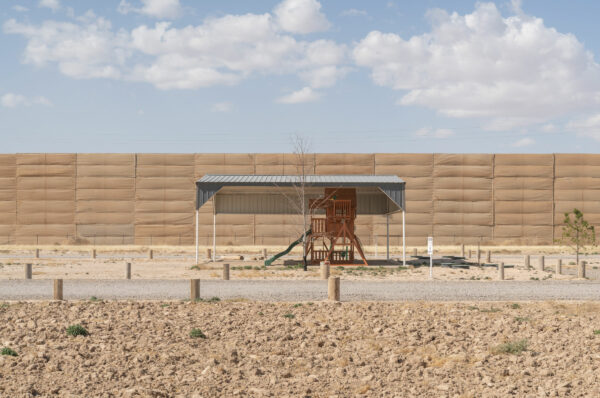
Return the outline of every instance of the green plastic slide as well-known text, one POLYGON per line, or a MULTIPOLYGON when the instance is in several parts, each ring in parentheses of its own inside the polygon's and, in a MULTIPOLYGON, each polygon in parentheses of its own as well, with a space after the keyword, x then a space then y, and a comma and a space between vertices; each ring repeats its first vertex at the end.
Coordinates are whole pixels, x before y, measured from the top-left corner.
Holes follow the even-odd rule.
MULTIPOLYGON (((265 259, 264 265, 266 266, 270 266, 274 261, 287 254, 297 245, 301 243, 302 243, 303 237, 301 236, 300 238, 290 244, 287 249, 281 252, 266 260, 265 259)), ((311 235, 313 229, 309 229, 306 233, 306 237, 307 236, 311 235)))

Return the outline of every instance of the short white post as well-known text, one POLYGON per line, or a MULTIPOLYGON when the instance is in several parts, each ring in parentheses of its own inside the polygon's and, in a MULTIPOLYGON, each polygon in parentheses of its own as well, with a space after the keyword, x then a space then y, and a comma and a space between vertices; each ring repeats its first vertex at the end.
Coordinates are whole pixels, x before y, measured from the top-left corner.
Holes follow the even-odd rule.
POLYGON ((262 255, 264 259, 267 259, 267 250, 268 249, 264 248, 262 250, 262 255))
POLYGON ((528 268, 530 267, 530 255, 525 255, 524 259, 525 267, 528 268))
POLYGON ((200 297, 200 279, 191 279, 190 282, 190 300, 193 302, 199 299, 200 297))
POLYGON ((540 271, 544 271, 545 267, 545 259, 543 255, 539 257, 539 269, 540 271))
POLYGON ((211 260, 212 258, 212 250, 211 248, 207 248, 206 251, 206 256, 208 260, 211 260))
MULTIPOLYGON (((216 260, 216 208, 214 208, 213 217, 213 249, 212 256, 213 254, 212 261, 215 262, 216 260)), ((213 197, 213 207, 215 206, 215 202, 216 202, 213 197)))
POLYGON ((199 260, 199 211, 200 210, 196 209, 195 218, 195 264, 198 264, 199 260))
POLYGON ((433 237, 428 237, 428 246, 427 250, 430 257, 429 277, 429 279, 433 279, 433 272, 432 274, 433 266, 433 237))
POLYGON ((491 263, 491 250, 487 250, 486 257, 486 263, 491 263))
POLYGON ((230 278, 230 265, 228 264, 223 264, 223 272, 222 279, 225 280, 229 280, 230 278))
POLYGON ((402 235, 403 255, 403 265, 405 268, 406 264, 406 237, 405 218, 405 211, 403 208, 402 213, 402 235))
POLYGON ((465 245, 463 244, 461 244, 461 257, 463 257, 464 259, 465 255, 465 245))
POLYGON ((390 258, 390 254, 389 235, 389 214, 386 214, 386 260, 389 260, 390 258))
POLYGON ((498 276, 499 280, 504 280, 504 262, 500 262, 500 263, 498 267, 498 276))
POLYGON ((562 259, 559 258, 557 261, 556 267, 556 271, 555 271, 557 275, 561 275, 562 273, 562 259))
POLYGON ((54 300, 63 300, 63 280, 61 279, 54 279, 53 288, 53 296, 54 300))
POLYGON ((330 262, 328 261, 321 261, 320 264, 320 270, 321 278, 322 280, 326 280, 329 278, 330 274, 330 262))
POLYGON ((579 261, 578 272, 578 278, 586 278, 586 261, 581 260, 579 261))
POLYGON ((31 263, 27 263, 25 266, 25 279, 32 279, 32 265, 31 263))
POLYGON ((131 279, 131 263, 127 262, 126 265, 126 270, 125 275, 126 279, 131 279))
POLYGON ((151 248, 148 253, 148 257, 149 259, 153 259, 153 251, 151 248))
POLYGON ((35 251, 35 258, 40 258, 40 249, 36 248, 35 251))

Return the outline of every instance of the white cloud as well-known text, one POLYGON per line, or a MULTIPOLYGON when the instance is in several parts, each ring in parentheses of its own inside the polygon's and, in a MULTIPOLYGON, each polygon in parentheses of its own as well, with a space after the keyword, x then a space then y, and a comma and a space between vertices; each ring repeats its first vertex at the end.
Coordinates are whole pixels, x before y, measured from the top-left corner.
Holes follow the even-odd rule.
POLYGON ((596 140, 600 141, 600 113, 597 113, 590 116, 573 120, 567 124, 566 129, 569 131, 593 138, 596 140))
POLYGON ((342 11, 341 14, 343 16, 367 16, 368 14, 365 10, 361 10, 353 8, 342 11))
POLYGON ((117 12, 124 14, 131 12, 142 14, 151 17, 159 19, 174 19, 182 15, 182 11, 181 5, 179 0, 141 0, 141 7, 134 7, 132 4, 125 0, 121 0, 117 8, 117 12))
POLYGON ((11 93, 5 93, 0 99, 0 104, 5 107, 10 108, 15 108, 21 106, 42 105, 47 106, 51 106, 52 104, 46 97, 40 96, 29 98, 23 95, 11 93))
POLYGON ((11 8, 15 11, 20 12, 25 12, 29 11, 29 8, 25 7, 21 5, 15 5, 11 8))
POLYGON ((513 143, 512 146, 520 148, 521 147, 531 146, 531 145, 535 144, 535 140, 531 139, 533 138, 526 137, 521 139, 520 139, 513 143))
POLYGON ((311 102, 318 100, 320 96, 320 94, 309 87, 305 87, 288 95, 278 98, 277 102, 285 104, 293 104, 311 102))
POLYGON ((346 74, 349 69, 342 64, 346 61, 346 47, 329 40, 318 40, 310 41, 298 40, 283 30, 272 14, 227 15, 217 18, 208 18, 200 24, 176 28, 167 22, 159 22, 152 26, 142 25, 134 28, 130 31, 113 29, 109 21, 91 14, 76 18, 74 22, 45 21, 40 25, 21 23, 11 19, 4 24, 4 32, 25 36, 27 40, 23 62, 40 66, 55 63, 63 74, 76 78, 103 78, 147 82, 161 89, 195 89, 217 85, 234 85, 245 79, 259 75, 282 75, 289 74, 297 76, 311 89, 329 87, 346 74))
MULTIPOLYGON (((375 84, 403 91, 403 95, 399 101, 400 105, 416 105, 431 108, 447 116, 459 118, 481 118, 488 129, 505 129, 547 122, 575 111, 596 108, 600 103, 600 66, 594 61, 593 56, 574 35, 561 33, 544 25, 543 20, 520 13, 504 18, 493 3, 478 3, 474 11, 469 15, 449 14, 442 10, 432 10, 427 14, 433 26, 430 32, 405 39, 396 34, 372 31, 354 48, 353 55, 357 64, 370 69, 375 84)), ((519 1, 513 3, 513 8, 520 10, 519 1)))
POLYGON ((59 0, 40 0, 38 4, 40 6, 38 7, 43 7, 53 9, 51 10, 56 11, 60 8, 60 4, 59 0))
POLYGON ((548 123, 540 127, 540 129, 544 132, 550 133, 552 132, 556 132, 558 129, 556 125, 552 123, 548 123))
POLYGON ((233 104, 229 102, 220 102, 212 105, 211 110, 211 112, 216 112, 223 113, 230 112, 233 108, 233 104))
POLYGON ((305 34, 327 30, 331 25, 323 13, 320 12, 321 4, 316 0, 285 0, 274 9, 276 20, 280 27, 285 31, 295 33, 305 34))
POLYGON ((421 137, 445 138, 447 138, 454 135, 454 131, 450 129, 443 128, 435 129, 435 130, 429 127, 424 127, 415 131, 415 135, 421 137))

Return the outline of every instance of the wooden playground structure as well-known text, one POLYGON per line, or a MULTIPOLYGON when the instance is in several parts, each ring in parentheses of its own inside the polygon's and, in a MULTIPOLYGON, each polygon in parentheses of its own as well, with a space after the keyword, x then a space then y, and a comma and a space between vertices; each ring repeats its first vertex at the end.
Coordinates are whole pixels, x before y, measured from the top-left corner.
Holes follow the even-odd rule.
POLYGON ((309 200, 309 206, 311 221, 311 233, 307 236, 305 253, 310 256, 310 264, 318 264, 322 261, 328 261, 332 264, 339 265, 353 265, 355 248, 363 261, 364 265, 368 265, 359 240, 355 233, 355 221, 357 213, 357 200, 355 188, 325 188, 323 198, 309 200))

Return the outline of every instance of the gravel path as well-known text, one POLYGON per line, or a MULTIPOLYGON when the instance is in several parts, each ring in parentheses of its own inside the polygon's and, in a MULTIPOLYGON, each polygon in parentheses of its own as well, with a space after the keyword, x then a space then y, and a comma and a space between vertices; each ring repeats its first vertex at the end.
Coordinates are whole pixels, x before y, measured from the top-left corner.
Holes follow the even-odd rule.
MULTIPOLYGON (((341 300, 346 301, 355 301, 368 300, 376 301, 399 300, 468 301, 474 300, 493 301, 520 300, 600 300, 600 283, 587 281, 529 281, 525 282, 511 281, 498 282, 486 281, 381 282, 361 281, 347 281, 341 280, 341 300)), ((201 285, 201 297, 208 298, 215 296, 222 299, 243 298, 262 301, 300 301, 323 300, 327 296, 327 281, 250 280, 238 280, 228 281, 202 280, 201 285)), ((92 295, 102 299, 131 299, 154 300, 184 299, 189 298, 190 284, 189 280, 64 280, 64 299, 89 299, 92 295)), ((52 299, 52 280, 0 280, 0 300, 15 300, 52 299)))

